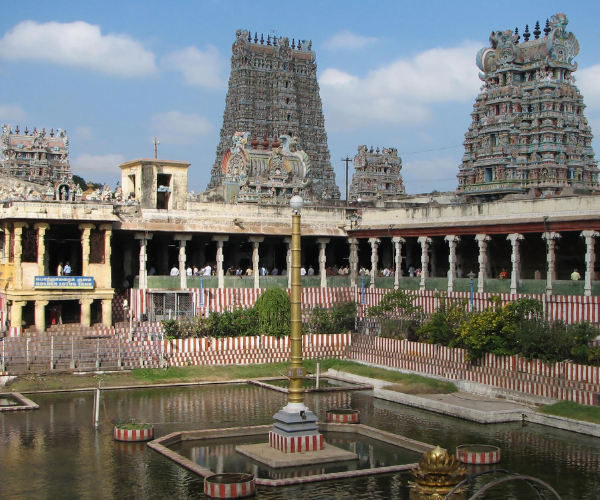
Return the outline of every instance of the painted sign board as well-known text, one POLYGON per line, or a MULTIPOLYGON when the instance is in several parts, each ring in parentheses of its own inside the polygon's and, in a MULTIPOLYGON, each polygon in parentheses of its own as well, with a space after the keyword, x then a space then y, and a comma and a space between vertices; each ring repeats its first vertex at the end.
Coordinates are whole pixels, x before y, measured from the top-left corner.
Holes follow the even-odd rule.
POLYGON ((34 289, 94 289, 94 278, 86 276, 35 276, 34 281, 34 289))

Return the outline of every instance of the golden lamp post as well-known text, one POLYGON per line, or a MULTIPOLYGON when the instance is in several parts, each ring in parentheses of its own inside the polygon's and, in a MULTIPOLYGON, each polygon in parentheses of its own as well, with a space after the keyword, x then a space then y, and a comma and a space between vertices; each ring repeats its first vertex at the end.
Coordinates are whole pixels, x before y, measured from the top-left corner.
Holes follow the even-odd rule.
POLYGON ((292 405, 299 405, 304 406, 304 393, 303 380, 305 376, 302 354, 302 330, 301 307, 301 219, 300 211, 304 203, 302 197, 296 195, 290 199, 290 205, 293 211, 292 220, 291 255, 291 321, 290 344, 290 364, 287 375, 290 380, 288 402, 292 405))
POLYGON ((302 360, 301 281, 301 220, 300 211, 304 203, 300 196, 293 196, 290 201, 292 212, 291 271, 291 321, 290 344, 290 365, 287 371, 289 382, 288 402, 286 406, 274 415, 273 429, 269 432, 269 446, 285 453, 292 453, 309 451, 322 450, 324 445, 322 435, 318 432, 317 417, 305 406, 303 381, 306 372, 302 360))

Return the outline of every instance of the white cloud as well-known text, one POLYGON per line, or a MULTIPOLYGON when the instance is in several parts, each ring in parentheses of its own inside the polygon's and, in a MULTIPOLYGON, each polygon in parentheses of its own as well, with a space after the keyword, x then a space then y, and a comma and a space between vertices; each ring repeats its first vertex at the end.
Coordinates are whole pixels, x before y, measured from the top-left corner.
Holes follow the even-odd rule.
POLYGON ((94 137, 91 127, 85 126, 80 126, 75 129, 75 130, 73 134, 73 139, 80 141, 84 141, 93 139, 94 137))
POLYGON ((433 118, 432 104, 445 102, 474 100, 481 84, 474 60, 476 54, 481 45, 473 42, 466 42, 455 48, 436 48, 425 51, 408 60, 399 59, 385 66, 369 72, 364 79, 330 67, 324 71, 320 79, 321 93, 329 127, 335 130, 349 130, 376 124, 411 126, 426 123, 433 118))
POLYGON ((103 35, 99 26, 80 21, 69 23, 50 22, 41 24, 28 20, 20 23, 6 33, 0 41, 0 57, 11 60, 45 61, 61 65, 73 66, 121 77, 134 77, 150 75, 156 72, 155 55, 140 43, 127 35, 110 33, 103 35))
POLYGON ((70 160, 71 169, 73 173, 86 179, 90 179, 94 180, 96 175, 101 173, 107 175, 113 176, 120 172, 119 165, 125 162, 124 156, 119 154, 96 155, 84 154, 80 154, 70 160))
POLYGON ((578 81, 577 85, 584 97, 584 102, 589 109, 593 111, 600 111, 600 88, 598 84, 600 80, 600 65, 596 65, 577 71, 574 75, 578 81))
POLYGON ((358 49, 370 44, 378 42, 378 39, 373 37, 367 37, 355 34, 347 30, 343 30, 324 42, 323 44, 324 48, 332 50, 337 49, 345 49, 349 50, 358 49))
POLYGON ((158 140, 164 144, 168 143, 175 144, 192 144, 196 138, 206 135, 212 132, 213 128, 212 124, 205 117, 195 114, 185 114, 175 110, 172 110, 165 113, 157 114, 152 117, 152 130, 156 133, 158 140))
POLYGON ((16 105, 0 105, 0 123, 8 124, 13 123, 19 122, 27 119, 27 114, 20 106, 16 105))
POLYGON ((199 86, 212 89, 225 87, 225 82, 221 77, 221 71, 225 66, 225 62, 220 58, 218 50, 210 44, 204 52, 193 46, 180 50, 171 53, 161 59, 161 63, 165 68, 182 72, 186 84, 199 86))
POLYGON ((402 174, 405 187, 409 193, 419 193, 430 192, 434 189, 444 191, 455 190, 458 183, 456 177, 459 171, 458 166, 461 160, 451 157, 437 158, 425 160, 409 160, 410 156, 405 156, 403 160, 402 174))

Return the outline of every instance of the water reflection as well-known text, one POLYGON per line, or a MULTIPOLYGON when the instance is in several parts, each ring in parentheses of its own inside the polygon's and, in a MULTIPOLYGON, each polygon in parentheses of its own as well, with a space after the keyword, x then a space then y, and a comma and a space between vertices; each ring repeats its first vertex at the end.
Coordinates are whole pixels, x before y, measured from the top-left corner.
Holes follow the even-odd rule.
MULTIPOLYGON (((38 411, 0 412, 0 497, 14 499, 127 499, 202 498, 202 480, 142 445, 115 442, 107 419, 134 418, 154 423, 157 437, 178 430, 268 424, 277 410, 286 404, 286 394, 245 384, 173 388, 154 388, 131 391, 104 391, 106 411, 99 431, 95 432, 92 426, 93 393, 45 394, 31 397, 41 407, 38 411)), ((307 404, 323 420, 326 409, 342 407, 360 409, 362 423, 422 441, 437 444, 453 450, 457 444, 478 443, 499 446, 502 450, 501 467, 537 477, 551 484, 565 500, 597 500, 600 489, 598 470, 600 439, 529 424, 522 428, 520 423, 479 425, 375 399, 367 392, 308 393, 307 404)), ((407 474, 389 474, 267 490, 262 487, 256 496, 260 499, 408 499, 407 474)), ((487 498, 518 499, 538 498, 531 490, 521 484, 505 484, 500 492, 490 493, 487 498)))

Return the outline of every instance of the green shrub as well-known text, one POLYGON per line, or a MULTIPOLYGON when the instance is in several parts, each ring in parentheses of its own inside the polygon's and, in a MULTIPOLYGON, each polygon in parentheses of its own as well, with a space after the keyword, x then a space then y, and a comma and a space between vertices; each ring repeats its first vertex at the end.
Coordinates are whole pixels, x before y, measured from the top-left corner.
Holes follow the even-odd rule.
POLYGON ((447 346, 456 343, 457 339, 457 328, 467 319, 468 303, 468 299, 457 300, 449 300, 445 295, 440 293, 436 295, 440 305, 436 310, 420 328, 416 332, 417 338, 425 342, 447 346))
POLYGON ((490 299, 491 306, 479 312, 473 312, 467 315, 466 319, 457 327, 455 340, 451 342, 449 346, 464 346, 468 351, 468 359, 478 358, 487 353, 498 355, 512 355, 517 353, 517 347, 514 340, 526 320, 537 320, 542 312, 542 305, 540 301, 526 298, 501 306, 501 298, 493 295, 490 299))
POLYGON ((395 338, 410 338, 410 340, 416 340, 415 330, 418 329, 423 317, 422 307, 414 304, 417 297, 401 289, 398 289, 383 296, 379 304, 368 308, 367 316, 378 319, 381 329, 380 336, 395 338))
POLYGON ((319 334, 327 334, 342 333, 355 330, 356 317, 357 311, 355 302, 347 302, 333 305, 330 309, 323 308, 320 304, 315 305, 310 311, 308 320, 307 329, 310 333, 319 334))
POLYGON ((289 336, 291 328, 291 303, 290 298, 286 290, 282 288, 269 288, 260 295, 257 300, 254 307, 256 311, 259 330, 262 334, 276 337, 289 336))

